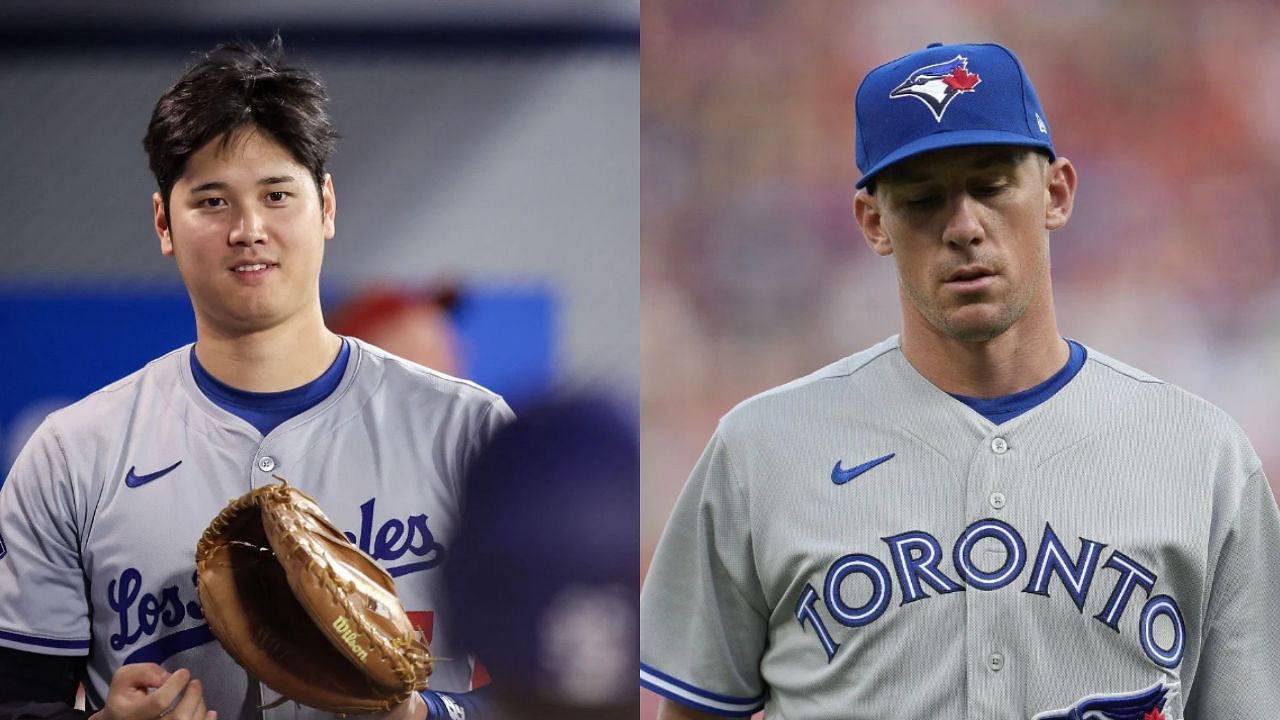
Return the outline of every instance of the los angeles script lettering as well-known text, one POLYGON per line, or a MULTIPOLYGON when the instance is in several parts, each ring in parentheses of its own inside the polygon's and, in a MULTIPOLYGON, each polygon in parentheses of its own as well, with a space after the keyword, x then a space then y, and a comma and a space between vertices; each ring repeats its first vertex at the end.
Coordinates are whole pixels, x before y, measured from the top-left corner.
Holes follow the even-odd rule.
POLYGON ((424 560, 423 570, 437 566, 444 558, 444 547, 436 541, 428 526, 426 515, 412 515, 404 522, 393 518, 382 524, 376 533, 372 532, 374 517, 375 499, 371 498, 360 506, 361 512, 360 534, 344 533, 349 540, 377 560, 390 561, 399 560, 407 551, 424 560))
MULTIPOLYGON (((175 628, 188 619, 203 620, 204 616, 196 596, 197 574, 191 573, 189 587, 181 588, 176 584, 163 588, 156 594, 141 591, 145 583, 140 569, 129 567, 124 569, 119 578, 108 583, 107 592, 108 605, 119 615, 118 631, 109 637, 111 648, 119 651, 155 634, 163 628, 175 628)), ((404 568, 402 573, 423 571, 437 566, 445 558, 445 547, 435 539, 428 525, 428 516, 424 514, 410 516, 404 521, 392 517, 374 530, 376 498, 371 498, 360 506, 361 514, 359 534, 344 533, 350 541, 377 560, 387 563, 401 560, 407 553, 412 559, 412 565, 404 568)))

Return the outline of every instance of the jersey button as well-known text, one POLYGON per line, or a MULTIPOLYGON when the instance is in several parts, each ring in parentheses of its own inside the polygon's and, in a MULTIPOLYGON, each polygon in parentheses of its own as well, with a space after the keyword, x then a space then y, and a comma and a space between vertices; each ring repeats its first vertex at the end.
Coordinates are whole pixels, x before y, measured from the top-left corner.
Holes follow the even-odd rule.
POLYGON ((1004 666, 1005 660, 1002 654, 997 652, 991 654, 988 659, 988 667, 993 672, 999 672, 1004 666))
POLYGON ((257 464, 259 469, 264 472, 270 472, 276 468, 276 461, 272 457, 264 455, 258 459, 258 463, 257 464))
POLYGON ((993 492, 989 498, 990 505, 995 509, 999 510, 1006 506, 1006 497, 1000 492, 993 492))
POLYGON ((991 448, 994 453, 999 454, 1004 454, 1009 448, 1007 441, 1002 437, 995 437, 991 443, 991 448))

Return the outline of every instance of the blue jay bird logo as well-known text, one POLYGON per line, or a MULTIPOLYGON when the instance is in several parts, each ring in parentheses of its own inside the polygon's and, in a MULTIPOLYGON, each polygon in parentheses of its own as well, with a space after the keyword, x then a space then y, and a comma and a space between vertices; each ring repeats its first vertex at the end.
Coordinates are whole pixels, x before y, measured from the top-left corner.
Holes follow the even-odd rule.
POLYGON ((929 109, 939 123, 944 113, 953 100, 961 94, 974 92, 976 87, 982 82, 978 74, 968 71, 968 59, 960 55, 950 60, 922 67, 914 71, 899 85, 890 92, 889 97, 893 99, 912 97, 922 101, 929 109))
POLYGON ((1041 713, 1034 716, 1033 720, 1171 720, 1162 712, 1171 688, 1161 681, 1146 689, 1135 693, 1093 695, 1082 699, 1069 708, 1041 713))

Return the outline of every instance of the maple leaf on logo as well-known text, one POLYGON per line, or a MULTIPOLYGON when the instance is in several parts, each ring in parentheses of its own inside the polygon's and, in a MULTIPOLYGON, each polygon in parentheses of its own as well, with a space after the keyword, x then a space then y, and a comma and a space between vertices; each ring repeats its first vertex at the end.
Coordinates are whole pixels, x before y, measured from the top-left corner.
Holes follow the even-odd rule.
POLYGON ((969 92, 979 83, 980 77, 976 74, 968 72, 964 67, 956 67, 952 72, 942 78, 944 83, 953 89, 959 92, 969 92))
POLYGON ((1166 716, 1162 712, 1158 707, 1152 707, 1147 713, 1143 715, 1142 720, 1167 720, 1166 716))

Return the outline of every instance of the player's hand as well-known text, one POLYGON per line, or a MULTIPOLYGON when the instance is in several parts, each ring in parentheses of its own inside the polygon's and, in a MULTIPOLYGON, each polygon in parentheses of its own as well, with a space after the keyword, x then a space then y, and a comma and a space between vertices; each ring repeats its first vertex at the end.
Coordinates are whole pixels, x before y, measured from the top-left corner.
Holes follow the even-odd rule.
POLYGON ((203 696, 203 687, 200 681, 191 678, 189 669, 182 669, 169 673, 153 662, 123 665, 113 676, 103 710, 91 716, 90 720, 153 720, 162 716, 169 720, 216 720, 217 713, 207 709, 203 696))
POLYGON ((371 720, 427 720, 427 707, 426 702, 419 693, 413 691, 407 699, 390 710, 380 713, 375 713, 365 716, 371 720))

